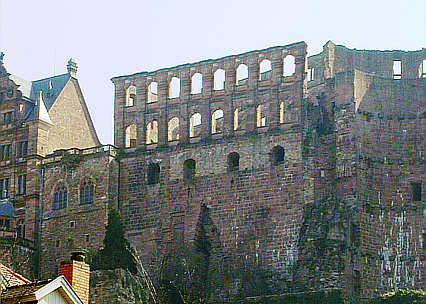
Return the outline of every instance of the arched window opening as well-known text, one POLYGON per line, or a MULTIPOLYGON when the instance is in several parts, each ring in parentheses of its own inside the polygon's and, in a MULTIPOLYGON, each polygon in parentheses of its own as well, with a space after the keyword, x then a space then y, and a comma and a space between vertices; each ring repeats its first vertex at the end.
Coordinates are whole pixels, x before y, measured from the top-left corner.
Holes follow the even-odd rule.
POLYGON ((224 115, 223 110, 219 109, 215 111, 214 111, 212 115, 212 131, 211 129, 212 134, 217 134, 222 133, 223 127, 223 120, 224 115))
POLYGON ((239 169, 239 164, 240 156, 237 152, 233 152, 229 154, 228 154, 227 158, 228 170, 231 171, 238 171, 239 169))
POLYGON ((234 131, 238 130, 239 128, 239 110, 237 107, 234 111, 234 131))
POLYGON ((393 78, 394 80, 398 80, 402 78, 402 64, 401 60, 394 60, 393 63, 393 78))
POLYGON ((189 136, 190 138, 197 137, 201 135, 201 125, 202 123, 201 118, 201 114, 199 113, 194 113, 190 118, 189 136))
POLYGON ((196 164, 195 160, 191 159, 186 159, 183 165, 183 177, 185 182, 189 183, 193 183, 195 180, 196 164))
POLYGON ((267 126, 266 125, 266 117, 264 111, 264 106, 262 105, 258 105, 256 109, 256 116, 257 120, 256 124, 258 128, 267 126))
POLYGON ((180 79, 176 77, 173 77, 170 82, 169 85, 169 98, 178 98, 180 95, 180 79))
POLYGON ((91 180, 86 180, 81 184, 80 189, 80 204, 93 204, 94 202, 94 186, 91 180))
POLYGON ((307 80, 308 82, 314 80, 314 77, 315 69, 313 66, 312 68, 308 68, 307 71, 307 80))
POLYGON ((202 81, 202 74, 200 73, 196 73, 192 76, 191 83, 191 94, 200 94, 202 91, 203 86, 202 81))
POLYGON ((425 59, 423 60, 422 61, 422 62, 419 67, 419 78, 426 78, 426 59, 425 59))
POLYGON ((148 165, 147 176, 147 184, 150 185, 156 184, 159 183, 160 179, 160 167, 158 163, 152 163, 148 165))
POLYGON ((126 106, 133 106, 135 104, 136 100, 136 87, 134 86, 129 86, 126 91, 126 106))
POLYGON ((215 71, 214 76, 214 90, 222 90, 224 89, 225 81, 225 72, 223 69, 219 69, 215 71))
POLYGON ((272 156, 273 164, 275 164, 276 165, 281 163, 284 162, 285 154, 284 148, 283 147, 278 145, 279 146, 275 146, 272 150, 272 156))
POLYGON ((286 76, 290 76, 294 74, 295 72, 295 57, 291 55, 289 55, 284 58, 283 67, 283 75, 286 76))
POLYGON ((243 64, 240 64, 237 69, 236 72, 236 85, 243 85, 247 84, 248 80, 248 69, 247 65, 243 64))
POLYGON ((284 123, 284 118, 285 106, 284 102, 280 102, 280 124, 284 123))
POLYGON ((148 87, 147 98, 147 102, 150 103, 157 102, 158 100, 158 83, 156 82, 151 82, 148 87))
POLYGON ((155 144, 158 143, 158 124, 157 120, 153 120, 147 124, 146 135, 146 143, 147 145, 151 144, 155 144))
POLYGON ((168 141, 175 141, 179 140, 179 118, 177 117, 172 117, 168 122, 168 141))
POLYGON ((265 60, 262 60, 259 66, 259 80, 262 81, 266 80, 270 80, 272 75, 272 68, 271 61, 267 59, 263 59, 265 60))
POLYGON ((133 125, 129 125, 125 130, 125 148, 131 148, 136 147, 137 139, 137 129, 136 124, 131 124, 133 125))
POLYGON ((59 186, 61 187, 58 187, 54 194, 53 209, 56 210, 63 209, 67 207, 67 189, 63 186, 59 186))

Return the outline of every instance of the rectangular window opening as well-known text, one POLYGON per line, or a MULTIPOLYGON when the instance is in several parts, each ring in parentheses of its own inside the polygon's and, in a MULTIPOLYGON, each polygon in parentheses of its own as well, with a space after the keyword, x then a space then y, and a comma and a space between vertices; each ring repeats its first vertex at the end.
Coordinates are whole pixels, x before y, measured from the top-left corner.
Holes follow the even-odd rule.
POLYGON ((398 80, 402 78, 402 64, 401 60, 394 60, 393 63, 393 78, 394 80, 398 80))

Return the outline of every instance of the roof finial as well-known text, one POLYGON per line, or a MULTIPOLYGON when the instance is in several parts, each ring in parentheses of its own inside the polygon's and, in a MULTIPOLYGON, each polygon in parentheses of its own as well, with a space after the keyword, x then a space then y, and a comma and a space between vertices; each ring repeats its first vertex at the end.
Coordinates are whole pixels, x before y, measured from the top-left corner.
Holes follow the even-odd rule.
POLYGON ((69 73, 71 77, 76 78, 77 74, 77 71, 78 67, 76 61, 72 58, 70 58, 68 62, 67 68, 68 72, 69 73))

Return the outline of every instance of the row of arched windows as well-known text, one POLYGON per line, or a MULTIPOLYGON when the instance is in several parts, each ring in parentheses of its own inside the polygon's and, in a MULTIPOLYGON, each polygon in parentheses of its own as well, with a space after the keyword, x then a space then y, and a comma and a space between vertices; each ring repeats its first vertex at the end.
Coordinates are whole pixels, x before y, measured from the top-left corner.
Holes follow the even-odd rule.
MULTIPOLYGON (((68 192, 66 187, 60 184, 56 189, 53 200, 53 209, 56 210, 63 209, 67 208, 68 202, 68 192)), ((91 180, 85 180, 80 186, 80 204, 92 204, 94 201, 94 186, 91 180)))
MULTIPOLYGON (((258 80, 263 81, 270 80, 272 76, 272 64, 269 59, 265 59, 260 62, 258 80)), ((236 72, 235 85, 238 86, 245 85, 248 80, 249 70, 247 64, 242 63, 237 67, 236 72)), ((226 78, 225 70, 218 68, 213 75, 213 90, 218 91, 224 89, 225 83, 225 76, 226 78)), ((175 76, 171 78, 168 87, 168 98, 177 98, 180 96, 181 80, 175 76)), ((202 93, 203 85, 203 75, 197 71, 191 78, 191 94, 198 94, 202 93)), ((284 58, 283 65, 283 76, 287 77, 293 75, 295 71, 295 59, 293 55, 289 55, 284 58)), ((147 95, 146 99, 147 103, 152 103, 158 101, 158 82, 152 80, 147 87, 147 95)), ((132 85, 127 88, 126 93, 126 100, 125 102, 126 106, 133 106, 136 101, 136 87, 132 85)))
MULTIPOLYGON (((187 183, 193 183, 195 179, 196 169, 196 161, 193 159, 186 159, 183 164, 183 180, 187 183)), ((150 163, 147 168, 147 184, 150 185, 156 184, 160 182, 160 167, 158 163, 150 163)), ((279 145, 272 148, 271 155, 271 160, 273 165, 278 165, 284 162, 285 156, 285 151, 283 147, 279 145)), ((228 171, 238 171, 240 164, 240 157, 239 153, 235 152, 230 152, 227 157, 227 167, 228 171)))
MULTIPOLYGON (((211 135, 223 133, 224 117, 224 113, 222 109, 216 109, 211 116, 211 135)), ((195 138, 201 136, 202 117, 200 113, 196 112, 190 116, 189 125, 189 138, 195 138)), ((147 145, 158 143, 158 121, 154 119, 146 124, 146 136, 145 141, 147 145)), ((175 116, 169 119, 167 132, 168 136, 167 140, 171 142, 179 140, 179 132, 180 122, 179 117, 175 116)), ((244 108, 236 108, 233 113, 233 131, 245 130, 246 114, 244 108)), ((125 131, 125 148, 132 148, 137 146, 137 128, 136 124, 130 124, 125 131)), ((256 106, 256 127, 259 128, 265 127, 267 123, 266 106, 267 105, 261 104, 256 106)), ((281 101, 279 111, 279 120, 281 124, 290 120, 291 120, 290 113, 286 112, 286 106, 284 102, 281 101)))

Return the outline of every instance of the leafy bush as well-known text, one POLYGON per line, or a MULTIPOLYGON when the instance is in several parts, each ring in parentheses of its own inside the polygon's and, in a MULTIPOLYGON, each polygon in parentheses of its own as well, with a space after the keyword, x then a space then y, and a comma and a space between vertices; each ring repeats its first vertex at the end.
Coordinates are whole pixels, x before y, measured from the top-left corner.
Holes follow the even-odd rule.
POLYGON ((377 298, 370 301, 369 304, 422 304, 426 303, 426 290, 421 290, 399 289, 401 290, 391 292, 383 295, 377 298))

